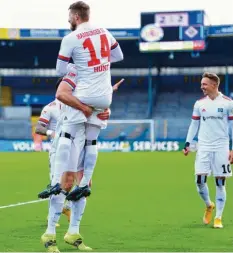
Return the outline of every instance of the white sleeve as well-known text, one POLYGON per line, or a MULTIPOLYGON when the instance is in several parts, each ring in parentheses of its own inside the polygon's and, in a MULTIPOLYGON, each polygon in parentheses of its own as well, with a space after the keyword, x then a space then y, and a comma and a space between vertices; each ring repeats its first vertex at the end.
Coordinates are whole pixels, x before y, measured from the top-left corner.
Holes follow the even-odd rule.
POLYGON ((56 66, 56 70, 58 75, 63 76, 67 73, 67 66, 70 60, 72 55, 73 49, 72 37, 70 36, 65 36, 62 41, 58 57, 56 66))
POLYGON ((76 72, 74 68, 69 70, 73 71, 68 73, 63 77, 63 80, 62 81, 67 83, 67 85, 69 85, 73 91, 76 87, 77 71, 76 72))
POLYGON ((108 35, 110 38, 111 48, 110 59, 111 63, 118 62, 118 61, 122 61, 124 57, 123 58, 123 53, 119 44, 110 32, 107 30, 108 35))
POLYGON ((194 105, 192 116, 192 119, 195 120, 200 120, 200 115, 201 117, 199 107, 199 102, 197 101, 194 105))
POLYGON ((38 122, 40 122, 46 125, 48 125, 51 119, 51 111, 49 106, 48 105, 44 107, 39 118, 38 122))
POLYGON ((188 130, 187 139, 186 137, 186 142, 191 143, 195 137, 198 132, 200 123, 200 118, 199 105, 197 101, 194 106, 192 116, 192 120, 188 130))
POLYGON ((190 144, 193 140, 198 132, 199 127, 200 123, 200 121, 198 120, 193 120, 192 118, 191 123, 189 127, 187 136, 186 141, 187 142, 190 144))
POLYGON ((117 44, 117 46, 113 49, 111 49, 111 53, 110 58, 111 63, 122 61, 124 57, 123 54, 122 50, 121 49, 119 44, 117 44))
POLYGON ((228 117, 229 129, 231 138, 232 146, 232 151, 233 149, 233 101, 231 101, 230 104, 228 111, 228 117))

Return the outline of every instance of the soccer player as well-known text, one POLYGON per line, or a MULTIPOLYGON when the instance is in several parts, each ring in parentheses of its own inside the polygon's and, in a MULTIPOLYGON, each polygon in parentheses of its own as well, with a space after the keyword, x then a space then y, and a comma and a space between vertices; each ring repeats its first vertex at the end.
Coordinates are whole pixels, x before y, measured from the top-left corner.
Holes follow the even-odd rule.
POLYGON ((184 149, 183 150, 184 155, 188 155, 190 151, 190 144, 198 132, 198 148, 195 163, 195 168, 196 182, 198 193, 205 203, 206 207, 203 219, 204 224, 209 224, 212 219, 212 215, 215 205, 211 200, 209 195, 209 191, 207 183, 207 176, 214 174, 216 184, 216 215, 214 221, 214 228, 223 228, 222 220, 222 216, 226 200, 226 191, 225 186, 226 182, 226 178, 232 176, 231 165, 230 165, 233 161, 233 154, 232 147, 229 152, 229 131, 230 129, 232 134, 233 110, 233 101, 224 95, 219 91, 220 79, 216 74, 210 73, 204 73, 201 82, 201 88, 205 96, 205 97, 197 101, 194 106, 191 123, 188 132, 184 149))
MULTIPOLYGON (((52 178, 54 166, 54 161, 56 149, 53 141, 55 136, 55 129, 58 121, 62 112, 62 108, 64 105, 58 100, 56 99, 44 107, 42 111, 36 126, 35 132, 40 135, 47 136, 52 140, 51 148, 49 152, 49 158, 50 178, 50 183, 52 180, 52 178)), ((70 204, 68 201, 64 206, 62 212, 63 214, 67 216, 69 222, 70 220, 70 204)), ((56 91, 58 87, 62 80, 62 78, 59 78, 56 85, 56 91)), ((56 226, 58 227, 59 225, 57 222, 56 226)), ((47 186, 50 187, 50 185, 47 186)))

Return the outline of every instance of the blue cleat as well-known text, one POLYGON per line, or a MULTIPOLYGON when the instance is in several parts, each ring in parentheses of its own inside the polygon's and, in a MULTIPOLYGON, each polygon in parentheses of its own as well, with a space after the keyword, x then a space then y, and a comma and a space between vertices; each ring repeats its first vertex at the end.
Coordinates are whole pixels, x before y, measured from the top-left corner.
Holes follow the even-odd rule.
POLYGON ((55 184, 57 185, 51 186, 49 185, 46 189, 38 194, 38 198, 44 199, 48 198, 52 195, 57 195, 61 193, 62 191, 62 189, 59 183, 55 184))
POLYGON ((76 186, 71 192, 70 191, 66 198, 68 200, 73 201, 77 201, 83 197, 87 197, 91 195, 91 191, 89 187, 87 185, 83 187, 76 186))

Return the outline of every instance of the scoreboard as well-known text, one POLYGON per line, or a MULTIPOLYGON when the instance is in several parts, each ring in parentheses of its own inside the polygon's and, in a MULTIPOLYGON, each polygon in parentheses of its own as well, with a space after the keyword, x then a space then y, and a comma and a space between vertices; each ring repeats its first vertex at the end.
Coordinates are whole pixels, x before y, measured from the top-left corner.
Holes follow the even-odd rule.
POLYGON ((204 11, 178 11, 174 12, 165 12, 145 13, 141 13, 141 24, 140 35, 139 48, 141 52, 179 51, 200 51, 205 50, 206 45, 205 38, 206 37, 204 23, 204 11))

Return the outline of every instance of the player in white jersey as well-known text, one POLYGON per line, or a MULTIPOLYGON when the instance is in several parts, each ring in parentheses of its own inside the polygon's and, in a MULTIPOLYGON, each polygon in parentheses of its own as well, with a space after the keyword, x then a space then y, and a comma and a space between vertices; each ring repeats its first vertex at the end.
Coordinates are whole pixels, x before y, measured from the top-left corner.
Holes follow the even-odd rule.
MULTIPOLYGON (((90 7, 85 3, 80 1, 73 4, 69 7, 69 20, 72 32, 63 38, 60 49, 56 68, 58 73, 62 75, 65 74, 68 62, 72 58, 77 69, 78 75, 76 81, 77 85, 74 94, 80 101, 92 107, 95 115, 97 110, 103 110, 110 107, 112 99, 112 91, 110 67, 110 63, 123 60, 123 54, 118 43, 108 30, 91 25, 89 19, 90 7)), ((58 158, 56 163, 60 170, 68 171, 67 167, 68 163, 71 146, 71 139, 65 138, 69 135, 72 139, 77 135, 79 136, 78 143, 75 144, 76 152, 80 152, 83 148, 85 141, 85 127, 84 123, 87 122, 87 117, 82 112, 67 106, 62 128, 62 135, 59 141, 58 148, 58 152, 62 154, 57 157, 63 157, 63 160, 58 158)), ((93 144, 89 147, 92 157, 97 156, 96 145, 96 140, 100 131, 100 127, 91 126, 90 134, 92 139, 87 141, 93 144)), ((80 184, 81 188, 87 186, 93 173, 93 168, 88 175, 84 172, 84 176, 80 184)), ((91 167, 95 167, 92 163, 91 167)), ((76 168, 75 163, 73 168, 76 168)))
POLYGON ((205 96, 205 97, 197 101, 194 106, 192 118, 192 121, 189 128, 186 140, 185 148, 183 149, 184 155, 188 155, 190 149, 190 145, 198 132, 198 148, 196 156, 195 167, 196 183, 198 192, 206 204, 206 208, 203 219, 204 224, 209 224, 211 221, 213 212, 215 205, 210 199, 208 187, 206 182, 209 175, 213 174, 216 182, 216 215, 214 221, 214 228, 222 228, 222 216, 226 200, 226 193, 225 184, 226 178, 232 176, 231 165, 230 165, 233 161, 233 152, 230 143, 229 133, 233 131, 233 101, 229 98, 223 95, 219 90, 220 79, 216 74, 208 73, 204 73, 201 82, 201 88, 205 96))
MULTIPOLYGON (((49 152, 49 154, 50 182, 51 183, 54 170, 54 164, 56 149, 56 140, 54 140, 55 134, 55 130, 57 131, 58 130, 57 125, 62 113, 62 109, 64 108, 64 104, 63 104, 58 100, 56 99, 50 103, 43 108, 36 126, 35 132, 38 134, 42 135, 47 136, 52 139, 51 140, 51 148, 49 152)), ((62 213, 67 216, 69 222, 70 220, 70 203, 71 202, 67 201, 63 208, 62 213)), ((56 85, 56 91, 60 84, 63 78, 59 78, 56 85)), ((59 225, 57 222, 56 226, 58 227, 59 225)), ((49 188, 50 184, 46 187, 49 188)))

